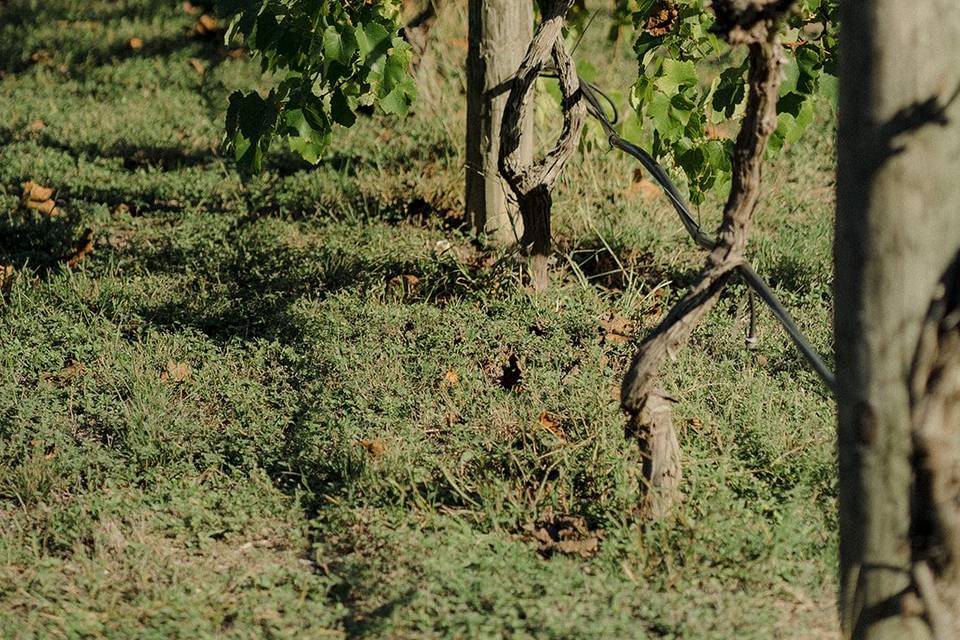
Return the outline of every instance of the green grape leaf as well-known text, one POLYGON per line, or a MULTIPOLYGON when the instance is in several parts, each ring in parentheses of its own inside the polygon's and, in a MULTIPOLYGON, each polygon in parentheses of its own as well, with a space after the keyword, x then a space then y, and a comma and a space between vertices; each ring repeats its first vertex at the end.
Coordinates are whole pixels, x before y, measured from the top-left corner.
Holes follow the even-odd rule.
POLYGON ((364 60, 369 64, 386 54, 391 42, 391 34, 383 25, 377 22, 372 22, 357 27, 354 32, 360 53, 364 60))
POLYGON ((398 86, 380 100, 381 109, 386 113, 402 116, 406 115, 410 106, 410 102, 409 97, 402 86, 398 86))
POLYGON ((314 164, 320 160, 322 153, 328 144, 330 136, 330 122, 324 122, 322 117, 314 110, 309 121, 307 115, 308 109, 291 109, 284 114, 284 121, 288 128, 287 135, 290 148, 307 162, 314 164))
POLYGON ((410 48, 399 36, 400 0, 220 0, 219 9, 231 15, 229 37, 243 36, 253 56, 260 58, 261 70, 275 74, 264 80, 273 87, 266 99, 255 92, 236 92, 230 96, 226 120, 225 150, 233 154, 245 172, 260 167, 273 138, 287 139, 292 150, 311 162, 318 162, 330 142, 335 124, 348 128, 357 122, 357 106, 378 106, 386 113, 403 115, 408 112, 415 94, 414 84, 409 74, 410 48))
POLYGON ((338 89, 331 95, 331 115, 334 122, 348 128, 353 126, 356 121, 356 116, 349 102, 348 97, 344 94, 342 90, 338 89))
POLYGON ((665 59, 663 63, 661 75, 655 82, 656 87, 666 94, 672 94, 677 92, 684 88, 690 87, 694 87, 698 84, 699 80, 695 65, 692 61, 678 61, 669 59, 665 59))

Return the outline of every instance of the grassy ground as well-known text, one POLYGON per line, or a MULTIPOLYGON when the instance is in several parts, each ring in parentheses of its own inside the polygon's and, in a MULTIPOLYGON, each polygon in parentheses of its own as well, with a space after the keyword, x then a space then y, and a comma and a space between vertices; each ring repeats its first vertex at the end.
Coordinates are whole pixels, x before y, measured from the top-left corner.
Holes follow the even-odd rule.
MULTIPOLYGON (((676 520, 642 528, 632 514, 637 488, 636 453, 625 439, 614 391, 633 347, 616 333, 628 319, 636 337, 653 327, 702 262, 665 204, 593 130, 556 193, 558 252, 550 294, 529 294, 516 264, 472 241, 462 228, 464 6, 447 10, 423 69, 417 113, 404 122, 371 118, 339 138, 329 158, 313 169, 277 149, 263 175, 243 185, 230 162, 216 155, 225 97, 232 88, 260 82, 253 63, 192 32, 197 19, 172 0, 10 0, 0 4, 0 266, 13 265, 0 306, 0 636, 5 638, 408 637, 831 638, 835 633, 836 496, 832 402, 767 313, 761 316, 759 352, 742 349, 747 309, 741 286, 731 289, 691 344, 664 372, 683 446, 685 502, 676 520), (550 553, 537 532, 570 516, 585 550, 599 540, 596 554, 550 553), (51 218, 20 206, 21 184, 28 179, 53 187, 61 215, 51 218), (90 228, 94 249, 71 269, 64 264, 90 228)), ((829 354, 832 119, 826 107, 819 128, 770 166, 752 256, 822 352, 829 354)), ((626 53, 603 48, 598 27, 577 55, 594 63, 599 84, 624 94, 635 71, 626 53)), ((716 221, 717 199, 702 208, 705 222, 716 221)), ((543 130, 550 131, 550 106, 540 108, 543 130)))

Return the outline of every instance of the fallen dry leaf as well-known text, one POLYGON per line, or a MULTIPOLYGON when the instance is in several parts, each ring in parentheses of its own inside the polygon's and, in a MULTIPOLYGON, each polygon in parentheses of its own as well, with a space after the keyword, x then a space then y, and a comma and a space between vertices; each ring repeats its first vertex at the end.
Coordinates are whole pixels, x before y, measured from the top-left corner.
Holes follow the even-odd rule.
POLYGON ((387 292, 402 296, 414 292, 419 284, 420 280, 416 275, 408 274, 404 274, 395 276, 388 281, 387 286, 387 292))
POLYGON ((51 53, 44 49, 42 49, 35 52, 31 55, 31 61, 37 64, 42 65, 48 65, 52 64, 53 59, 51 53))
POLYGON ((365 448, 370 456, 375 458, 383 455, 386 451, 386 447, 383 441, 379 438, 375 438, 371 439, 364 439, 359 442, 365 448))
POLYGON ((60 371, 41 374, 41 379, 59 383, 64 383, 81 376, 86 373, 86 369, 84 365, 77 361, 72 361, 60 371))
POLYGON ((443 380, 441 384, 442 387, 453 387, 458 385, 460 381, 460 377, 457 371, 453 369, 449 369, 444 375, 443 380))
POLYGON ((459 413, 455 412, 449 412, 445 415, 445 419, 447 427, 451 427, 455 424, 463 422, 462 417, 459 413))
POLYGON ((137 37, 132 37, 129 41, 129 45, 130 49, 135 50, 139 50, 143 48, 145 42, 141 38, 137 37))
POLYGON ((29 200, 25 202, 25 207, 36 210, 45 215, 53 215, 56 210, 55 202, 51 199, 40 201, 29 200))
POLYGON ((538 421, 541 426, 562 441, 566 441, 566 435, 560 425, 560 421, 546 411, 543 411, 539 417, 538 421))
POLYGON ((74 252, 66 259, 66 263, 69 268, 73 268, 90 253, 94 250, 94 238, 92 229, 86 228, 74 252))
POLYGON ((23 192, 23 201, 45 201, 51 198, 54 192, 54 188, 45 187, 38 184, 31 180, 29 180, 22 184, 23 192))
POLYGON ((188 1, 184 1, 182 4, 183 11, 189 15, 195 15, 199 13, 200 9, 192 4, 192 3, 188 1))
POLYGON ((45 122, 41 119, 36 119, 27 124, 27 131, 31 133, 36 133, 42 130, 46 126, 45 122))
POLYGON ((5 266, 0 266, 0 293, 7 291, 12 286, 14 274, 14 267, 10 264, 5 266))
POLYGON ((189 364, 172 360, 169 360, 166 366, 166 370, 160 374, 160 378, 162 382, 177 383, 188 381, 192 374, 192 369, 189 364))
POLYGON ((537 542, 541 554, 545 557, 549 557, 557 552, 566 555, 578 555, 585 558, 591 557, 598 551, 603 535, 603 531, 590 531, 585 519, 579 516, 563 515, 553 515, 548 513, 532 525, 525 525, 527 530, 537 542))
POLYGON ((612 313, 600 320, 601 327, 605 333, 604 340, 608 342, 613 342, 621 344, 630 341, 633 330, 633 322, 629 319, 612 313))
POLYGON ((208 14, 203 14, 198 19, 196 25, 195 23, 194 31, 197 35, 206 36, 214 33, 218 30, 219 24, 218 20, 214 17, 208 14))
POLYGON ((757 365, 761 367, 765 367, 768 365, 768 361, 767 357, 759 353, 756 357, 756 361, 757 365))
POLYGON ((206 71, 206 65, 202 61, 197 58, 189 58, 188 63, 194 70, 198 75, 204 75, 206 71))

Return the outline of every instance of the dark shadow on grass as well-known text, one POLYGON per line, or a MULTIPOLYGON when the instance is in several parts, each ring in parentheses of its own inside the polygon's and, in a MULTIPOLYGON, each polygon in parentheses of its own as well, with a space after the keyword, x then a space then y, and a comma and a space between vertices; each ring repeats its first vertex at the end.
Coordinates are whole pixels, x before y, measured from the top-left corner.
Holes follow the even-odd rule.
MULTIPOLYGON (((113 23, 125 20, 143 19, 147 20, 176 15, 175 4, 164 0, 143 0, 139 2, 112 3, 79 11, 68 2, 52 0, 37 3, 26 0, 10 0, 0 5, 0 69, 10 73, 21 73, 37 63, 31 56, 37 52, 27 47, 31 42, 27 39, 15 37, 17 33, 24 33, 39 24, 65 23, 64 30, 68 29, 71 22, 100 23, 113 23)), ((156 39, 151 43, 145 42, 142 49, 135 50, 126 45, 113 47, 107 46, 98 49, 82 51, 82 56, 70 60, 71 64, 79 63, 83 66, 112 64, 125 57, 142 53, 167 54, 183 46, 184 41, 188 41, 185 33, 183 38, 175 37, 156 39)), ((67 32, 63 31, 61 40, 51 44, 48 49, 62 52, 71 49, 71 43, 67 32)))
POLYGON ((698 268, 678 269, 665 267, 652 251, 642 250, 619 243, 606 243, 594 237, 590 237, 568 242, 561 241, 557 250, 558 256, 566 255, 571 263, 567 266, 584 278, 590 285, 609 290, 622 290, 640 285, 650 289, 669 281, 674 289, 685 289, 693 283, 698 273, 698 268))
POLYGON ((157 169, 165 171, 173 171, 186 167, 207 165, 217 160, 217 156, 209 149, 188 149, 176 146, 147 146, 133 145, 123 140, 118 140, 107 146, 90 143, 69 143, 43 132, 36 137, 37 143, 47 148, 61 151, 77 158, 92 160, 99 158, 121 158, 124 169, 131 172, 143 169, 157 169))
POLYGON ((33 270, 37 277, 45 278, 50 274, 59 270, 61 266, 75 250, 83 230, 77 217, 73 215, 45 216, 23 208, 7 218, 0 218, 0 266, 11 265, 18 270, 25 268, 33 270))
POLYGON ((768 284, 775 289, 787 291, 800 295, 807 295, 824 286, 823 280, 832 277, 832 265, 827 264, 825 268, 819 269, 808 262, 793 256, 781 255, 766 273, 768 284))
POLYGON ((491 279, 501 276, 500 266, 464 265, 453 256, 420 260, 384 258, 316 243, 301 246, 260 233, 259 216, 251 215, 238 220, 225 238, 218 239, 219 254, 200 256, 194 251, 169 245, 149 248, 132 246, 124 256, 151 273, 182 274, 191 281, 181 298, 141 309, 142 317, 156 327, 174 329, 192 327, 219 341, 267 339, 295 343, 302 339, 302 331, 290 308, 305 297, 315 302, 348 289, 359 291, 362 295, 402 304, 445 304, 452 300, 483 293, 491 279), (210 282, 217 284, 217 294, 200 294, 210 282))

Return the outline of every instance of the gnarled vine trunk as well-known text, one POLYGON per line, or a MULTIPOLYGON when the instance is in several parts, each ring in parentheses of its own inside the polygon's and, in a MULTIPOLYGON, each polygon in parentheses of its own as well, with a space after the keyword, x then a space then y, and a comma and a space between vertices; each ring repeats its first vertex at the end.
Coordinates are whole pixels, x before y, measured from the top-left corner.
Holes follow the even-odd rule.
POLYGON ((777 124, 776 107, 781 80, 782 50, 778 34, 779 20, 791 2, 752 0, 738 2, 716 0, 717 28, 732 44, 747 44, 749 49, 749 92, 745 117, 733 151, 732 185, 715 245, 694 285, 653 332, 641 344, 622 384, 621 404, 628 417, 627 434, 637 440, 643 460, 645 487, 640 509, 651 519, 668 515, 679 497, 680 466, 679 449, 673 430, 669 404, 658 382, 660 365, 686 345, 693 331, 714 306, 730 277, 742 263, 754 212, 759 200, 762 164, 768 141, 777 124))

